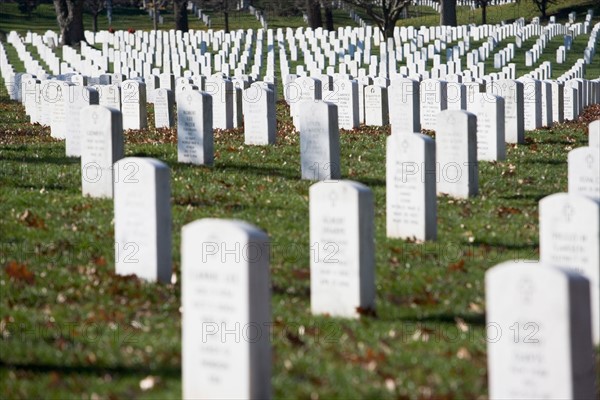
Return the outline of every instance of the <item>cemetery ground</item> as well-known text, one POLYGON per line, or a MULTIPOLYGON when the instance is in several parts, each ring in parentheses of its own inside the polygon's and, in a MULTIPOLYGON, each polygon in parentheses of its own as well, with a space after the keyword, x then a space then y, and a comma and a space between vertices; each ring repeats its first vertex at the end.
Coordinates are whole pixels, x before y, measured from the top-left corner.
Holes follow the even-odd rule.
POLYGON ((365 310, 360 321, 311 316, 309 262, 314 250, 309 242, 308 190, 312 182, 300 179, 300 136, 293 130, 288 107, 280 101, 277 108, 278 136, 275 146, 244 146, 243 129, 215 132, 215 162, 212 168, 177 163, 176 130, 154 128, 151 104, 148 129, 125 132, 125 156, 153 157, 166 162, 171 170, 173 233, 173 283, 157 285, 114 273, 113 201, 81 197, 80 159, 65 157, 64 143, 50 137, 49 129, 29 124, 22 105, 9 101, 4 86, 0 85, 0 337, 0 378, 3 396, 23 398, 176 398, 181 397, 180 237, 182 226, 199 218, 233 218, 247 221, 266 231, 271 239, 273 382, 274 398, 484 398, 487 392, 486 335, 528 335, 521 325, 486 331, 483 279, 487 269, 507 259, 538 259, 538 201, 549 194, 567 191, 567 152, 587 143, 587 123, 600 117, 600 106, 589 107, 577 121, 528 133, 525 145, 508 145, 506 161, 479 163, 480 195, 465 201, 438 196, 438 241, 423 243, 385 238, 385 141, 390 128, 363 127, 353 131, 340 130, 342 177, 364 183, 373 190, 375 201, 377 310, 365 310))
MULTIPOLYGON (((12 30, 23 32, 31 31, 43 34, 46 30, 56 30, 56 18, 53 4, 39 4, 30 17, 19 13, 17 3, 5 3, 0 3, 0 37, 12 30)), ((105 11, 98 15, 98 30, 107 29, 111 27, 116 30, 127 30, 131 28, 138 30, 152 30, 153 21, 144 10, 131 7, 114 7, 112 23, 109 25, 105 11)), ((523 1, 487 8, 487 24, 496 24, 502 21, 512 21, 522 17, 528 19, 539 16, 539 11, 532 1, 523 1)), ((594 9, 596 15, 600 15, 600 4, 595 0, 562 0, 548 4, 548 15, 555 15, 558 22, 565 22, 569 12, 575 12, 579 15, 585 15, 588 9, 594 9)), ((434 26, 439 24, 439 14, 429 7, 415 6, 409 9, 409 18, 398 21, 399 26, 434 26)), ((307 26, 301 16, 276 16, 269 10, 265 10, 268 25, 270 29, 307 26)), ((261 27, 256 18, 248 12, 232 11, 229 18, 230 29, 257 29, 261 27)), ((457 21, 459 25, 472 23, 481 24, 481 12, 466 6, 457 6, 457 21)), ((344 10, 334 9, 334 27, 347 26, 358 26, 344 10)), ((166 30, 174 28, 174 19, 172 9, 166 8, 160 11, 164 18, 164 24, 159 27, 166 30)), ((222 13, 206 11, 212 20, 212 29, 219 30, 225 28, 222 13)), ((189 29, 202 30, 209 29, 200 20, 189 14, 189 29)), ((92 16, 84 12, 84 25, 87 29, 92 26, 92 16)), ((357 13, 366 21, 370 22, 370 18, 359 9, 357 13)))

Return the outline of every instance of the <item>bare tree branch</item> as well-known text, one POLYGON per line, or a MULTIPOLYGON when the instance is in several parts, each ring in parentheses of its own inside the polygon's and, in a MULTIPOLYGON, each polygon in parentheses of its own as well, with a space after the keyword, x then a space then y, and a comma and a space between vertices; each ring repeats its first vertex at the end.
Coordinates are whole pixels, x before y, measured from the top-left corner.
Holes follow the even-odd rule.
POLYGON ((410 4, 410 0, 341 0, 345 3, 357 9, 361 10, 365 13, 377 24, 385 39, 393 37, 393 30, 401 16, 402 11, 410 4))

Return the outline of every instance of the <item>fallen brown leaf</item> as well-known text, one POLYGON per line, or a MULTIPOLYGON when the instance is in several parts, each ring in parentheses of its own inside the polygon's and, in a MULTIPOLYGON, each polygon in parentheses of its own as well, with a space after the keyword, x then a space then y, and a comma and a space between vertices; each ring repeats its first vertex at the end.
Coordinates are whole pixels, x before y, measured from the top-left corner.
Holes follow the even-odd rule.
POLYGON ((36 216, 34 213, 27 209, 19 216, 19 220, 29 227, 43 229, 45 228, 45 224, 44 220, 40 217, 36 216))
POLYGON ((10 278, 19 281, 23 281, 30 285, 34 283, 35 278, 33 273, 27 269, 26 264, 21 264, 15 261, 9 261, 5 267, 6 272, 10 278))
POLYGON ((464 259, 461 259, 455 263, 450 263, 448 266, 448 270, 452 272, 456 272, 460 271, 461 272, 465 272, 465 268, 464 267, 465 263, 464 259))

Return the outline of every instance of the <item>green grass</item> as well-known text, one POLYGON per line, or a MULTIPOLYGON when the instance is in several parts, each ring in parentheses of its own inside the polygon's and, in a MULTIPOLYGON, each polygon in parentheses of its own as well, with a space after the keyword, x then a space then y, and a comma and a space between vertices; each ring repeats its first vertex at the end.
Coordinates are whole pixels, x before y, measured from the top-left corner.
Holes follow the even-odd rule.
MULTIPOLYGON (((516 64, 516 76, 519 77, 524 75, 538 67, 545 61, 550 61, 552 65, 552 78, 555 79, 571 68, 578 59, 582 58, 589 39, 589 35, 580 35, 573 40, 572 49, 567 52, 567 56, 564 63, 560 64, 556 63, 556 51, 559 46, 563 45, 564 35, 557 35, 549 41, 541 56, 533 66, 529 67, 525 67, 525 53, 532 49, 539 36, 535 35, 523 42, 521 48, 515 47, 515 56, 510 62, 516 64)), ((508 43, 514 43, 514 37, 510 37, 501 42, 485 61, 485 68, 486 74, 501 71, 501 68, 498 69, 494 68, 494 54, 505 48, 508 43)), ((600 77, 600 63, 594 62, 586 66, 585 75, 586 79, 595 79, 600 77)), ((472 45, 471 49, 479 48, 479 44, 472 45)), ((594 21, 597 22, 599 19, 595 17, 594 21)))
MULTIPOLYGON (((262 28, 259 21, 251 14, 247 12, 235 11, 229 12, 229 29, 232 31, 240 29, 258 29, 262 28)), ((225 28, 225 23, 224 14, 219 12, 212 13, 214 12, 203 11, 203 13, 209 15, 211 18, 211 29, 216 30, 220 30, 225 28)), ((189 20, 198 18, 190 15, 189 20)))
MULTIPOLYGON (((567 151, 588 143, 584 124, 569 124, 529 133, 526 145, 509 145, 507 161, 480 164, 480 195, 468 200, 438 199, 439 241, 421 244, 385 238, 385 141, 389 128, 367 128, 341 133, 342 177, 366 183, 375 195, 377 315, 354 321, 311 316, 309 305, 309 251, 308 190, 312 182, 300 180, 299 136, 291 131, 288 107, 278 104, 278 145, 266 147, 244 146, 241 129, 215 134, 215 165, 211 168, 178 164, 173 131, 148 129, 126 133, 126 156, 156 157, 171 167, 173 230, 173 267, 179 283, 181 226, 202 217, 239 218, 264 229, 276 245, 271 262, 274 332, 273 384, 275 397, 366 398, 477 398, 487 393, 483 277, 486 269, 506 259, 538 257, 537 201, 550 194, 567 190, 567 151)), ((179 398, 181 394, 180 286, 152 284, 114 275, 113 201, 81 197, 79 160, 64 157, 64 143, 50 138, 48 128, 27 125, 22 106, 7 100, 4 88, 0 94, 0 232, 0 291, 0 377, 5 398, 66 398, 98 396, 112 398, 179 398), (22 265, 32 274, 32 280, 24 273, 9 276, 6 268, 12 261, 22 265), (148 376, 158 377, 154 389, 142 391, 138 383, 148 376)))
MULTIPOLYGON (((540 66, 543 61, 550 61, 552 64, 552 77, 557 78, 571 68, 579 58, 583 59, 583 55, 589 39, 589 35, 580 35, 574 39, 571 50, 567 52, 565 62, 559 65, 556 61, 556 49, 564 44, 564 36, 558 35, 548 43, 544 52, 537 61, 536 66, 540 66)), ((591 64, 586 65, 585 76, 589 79, 596 79, 600 77, 600 62, 595 58, 591 64)), ((524 52, 522 65, 520 61, 516 64, 521 70, 522 74, 527 73, 524 61, 524 52)), ((593 22, 597 22, 600 20, 596 17, 593 22)), ((531 50, 531 46, 526 50, 531 50)))
MULTIPOLYGON (((522 1, 499 6, 488 7, 487 12, 487 24, 497 24, 502 21, 511 22, 522 17, 528 21, 537 16, 541 15, 538 9, 531 0, 520 0, 522 1)), ((576 12, 578 17, 578 21, 582 21, 585 17, 587 10, 591 8, 595 10, 596 17, 600 10, 600 4, 595 0, 561 0, 548 6, 547 16, 555 15, 558 22, 565 23, 568 19, 568 13, 572 11, 576 12)), ((417 6, 409 8, 409 15, 411 18, 400 20, 398 25, 403 26, 426 26, 439 25, 440 20, 440 16, 433 8, 417 6)), ((469 7, 457 7, 457 22, 459 25, 468 24, 482 24, 481 10, 477 9, 473 10, 469 7)), ((361 14, 362 18, 368 21, 368 16, 361 14)))
MULTIPOLYGON (((16 3, 1 2, 0 7, 0 32, 5 34, 11 30, 16 30, 23 33, 29 30, 40 33, 50 30, 57 30, 57 26, 53 4, 40 4, 29 18, 18 11, 16 3)), ((504 21, 510 22, 523 16, 527 21, 540 14, 531 1, 524 0, 520 2, 501 6, 489 7, 487 23, 494 24, 504 21)), ((113 11, 113 18, 112 27, 117 30, 126 30, 130 28, 138 30, 147 30, 152 29, 152 21, 144 10, 126 7, 115 7, 113 11)), ((600 16, 600 4, 594 0, 562 0, 549 6, 548 15, 556 15, 559 22, 566 22, 569 11, 576 11, 580 21, 584 18, 585 14, 589 8, 595 9, 595 14, 600 16)), ((430 26, 439 24, 439 14, 429 7, 416 6, 409 9, 410 18, 399 21, 398 26, 430 26)), ((267 13, 267 22, 270 28, 301 27, 307 26, 301 15, 281 17, 267 13)), ((231 29, 259 28, 260 24, 252 15, 246 12, 231 12, 230 17, 231 29)), ((481 10, 472 10, 468 7, 457 7, 457 14, 458 24, 481 23, 481 10)), ((350 19, 347 12, 343 10, 334 10, 334 26, 358 26, 355 22, 350 19)), ((168 8, 160 11, 164 18, 164 24, 159 27, 166 30, 174 28, 173 10, 168 8)), ((190 29, 205 30, 206 26, 194 16, 190 14, 189 19, 190 29)), ((213 29, 219 29, 223 27, 223 17, 220 13, 209 13, 213 18, 213 29)), ((109 29, 105 11, 98 17, 98 29, 109 29)), ((84 25, 87 29, 91 29, 92 23, 91 15, 84 13, 84 25)), ((357 12, 365 21, 370 22, 369 17, 358 8, 357 12)))
MULTIPOLYGON (((10 30, 15 30, 23 34, 28 31, 43 33, 48 30, 58 31, 55 11, 52 4, 40 4, 33 13, 31 18, 21 14, 18 10, 16 3, 0 3, 0 33, 7 34, 10 30)), ((140 9, 127 7, 114 7, 112 25, 109 26, 105 10, 98 18, 98 30, 105 30, 112 26, 116 30, 127 30, 131 28, 137 30, 153 30, 153 22, 146 11, 140 9)), ((232 29, 237 26, 243 27, 251 23, 252 16, 246 13, 240 13, 239 18, 236 13, 232 13, 232 29), (234 22, 241 19, 244 21, 240 23, 234 22)), ((160 10, 165 22, 158 28, 164 30, 174 29, 173 9, 160 10)), ((192 14, 188 14, 189 29, 204 30, 208 29, 203 22, 192 14)), ((84 27, 88 30, 92 30, 92 16, 84 12, 84 27)), ((255 27, 253 24, 246 27, 255 27)), ((260 26, 256 20, 256 26, 260 26)))
MULTIPOLYGON (((7 34, 11 29, 23 33, 29 31, 42 33, 48 30, 58 30, 54 9, 51 4, 40 4, 33 13, 31 18, 21 14, 18 10, 16 3, 0 3, 0 33, 7 34)), ((149 30, 153 28, 153 21, 144 10, 133 8, 115 7, 113 11, 113 21, 111 26, 116 30, 126 30, 130 28, 138 30, 149 30)), ((231 11, 229 17, 230 30, 245 29, 257 29, 261 28, 259 21, 248 12, 231 11)), ((267 20, 269 28, 307 27, 301 16, 283 17, 268 15, 267 20)), ((333 10, 335 28, 342 26, 358 26, 344 10, 333 10)), ((206 10, 205 14, 211 15, 212 30, 224 29, 224 17, 222 13, 206 10)), ((170 8, 160 11, 164 18, 164 24, 159 26, 159 29, 169 30, 174 27, 173 13, 170 8)), ((195 15, 188 15, 190 29, 201 30, 209 29, 195 15)), ((98 18, 98 30, 104 30, 110 28, 104 11, 98 18)), ((84 13, 84 26, 91 31, 92 23, 91 15, 84 13)))

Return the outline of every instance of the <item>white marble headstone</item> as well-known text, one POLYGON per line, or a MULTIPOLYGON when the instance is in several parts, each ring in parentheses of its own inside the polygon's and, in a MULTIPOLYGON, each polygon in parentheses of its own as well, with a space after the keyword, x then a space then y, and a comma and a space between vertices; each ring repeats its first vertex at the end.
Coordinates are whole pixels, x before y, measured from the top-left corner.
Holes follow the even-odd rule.
POLYGON ((146 90, 145 84, 137 80, 124 80, 121 85, 121 109, 123 116, 123 130, 147 128, 146 90))
POLYGON ((387 137, 386 164, 386 226, 387 236, 393 238, 414 239, 422 241, 429 240, 435 240, 437 236, 437 215, 435 141, 427 136, 416 133, 409 133, 405 134, 393 134, 387 137))
POLYGON ((571 150, 568 154, 568 192, 570 193, 583 195, 600 202, 600 152, 598 147, 582 147, 571 150))
MULTIPOLYGON (((65 106, 67 114, 79 116, 83 108, 88 105, 95 105, 99 104, 99 95, 95 88, 73 85, 68 87, 69 93, 65 106)), ((69 118, 67 115, 66 132, 66 141, 65 148, 66 156, 71 157, 78 157, 81 155, 82 131, 84 128, 81 124, 81 118, 69 118)))
POLYGON ((370 85, 365 87, 364 92, 365 124, 369 126, 383 126, 388 124, 389 122, 388 97, 387 88, 379 85, 370 85))
POLYGON ((447 109, 447 82, 434 79, 425 79, 420 84, 420 115, 421 127, 422 129, 435 130, 438 117, 440 112, 447 109))
POLYGON ((421 131, 420 106, 420 86, 418 81, 406 78, 398 78, 393 80, 388 88, 389 116, 392 134, 407 133, 411 134, 421 131))
POLYGON ((353 129, 359 127, 359 111, 358 86, 357 81, 343 78, 334 81, 334 89, 336 92, 336 104, 338 108, 338 118, 339 128, 344 129, 353 129))
POLYGON ((518 81, 505 79, 507 80, 503 80, 493 81, 487 84, 486 88, 486 92, 503 97, 505 105, 505 139, 507 143, 525 143, 524 126, 524 91, 523 83, 518 81))
POLYGON ((121 109, 121 89, 119 85, 113 84, 107 85, 99 85, 97 86, 99 94, 99 104, 104 106, 113 108, 120 111, 121 109))
POLYGON ((82 108, 80 112, 81 140, 82 195, 100 198, 113 198, 113 164, 124 156, 124 143, 121 113, 113 109, 98 105, 90 105, 82 108))
POLYGON ((339 130, 338 126, 337 105, 317 100, 313 101, 307 100, 299 104, 300 114, 299 112, 301 159, 301 169, 302 179, 319 180, 340 179, 341 175, 339 130))
POLYGON ((374 308, 375 294, 374 213, 374 205, 373 194, 369 188, 357 182, 340 180, 335 182, 319 182, 310 186, 310 232, 311 254, 310 270, 311 284, 311 310, 313 314, 326 314, 332 316, 355 318, 360 316, 360 310, 370 310, 374 308))
POLYGON ((436 157, 439 173, 438 179, 437 192, 447 194, 459 198, 466 198, 477 195, 478 191, 477 136, 477 119, 475 115, 466 111, 456 110, 446 110, 439 113, 436 131, 436 157))
POLYGON ((523 83, 524 97, 524 130, 535 130, 542 127, 542 96, 541 81, 528 78, 523 78, 519 80, 523 83))
POLYGON ((579 113, 579 93, 576 85, 574 85, 569 81, 565 83, 563 88, 564 104, 564 120, 574 120, 578 117, 579 113))
POLYGON ((588 146, 596 149, 600 148, 600 119, 590 123, 588 129, 588 146))
POLYGON ((184 91, 179 94, 177 100, 177 114, 178 158, 178 162, 204 165, 212 165, 214 156, 213 152, 214 142, 213 144, 212 96, 204 92, 194 91, 184 91))
POLYGON ((447 82, 447 109, 458 110, 467 110, 467 90, 466 86, 461 83, 457 82, 447 82))
POLYGON ((155 128, 170 128, 174 126, 174 94, 171 90, 164 88, 157 88, 153 94, 154 103, 155 123, 155 128))
POLYGON ((184 399, 269 399, 271 395, 271 345, 270 341, 271 307, 269 260, 269 238, 263 231, 243 221, 210 219, 202 219, 185 225, 182 230, 181 248, 182 300, 182 379, 184 399))
POLYGON ((168 284, 171 280, 171 220, 169 167, 161 161, 151 158, 126 157, 114 163, 114 211, 115 257, 116 273, 120 275, 134 275, 151 282, 159 281, 168 284))
POLYGON ((485 277, 486 314, 489 394, 490 399, 592 399, 595 395, 594 351, 591 338, 589 281, 581 275, 551 266, 528 265, 527 260, 504 262, 488 270, 485 277))
POLYGON ((213 128, 218 129, 231 129, 234 127, 233 118, 234 117, 233 113, 234 109, 233 102, 233 90, 234 92, 233 84, 230 80, 214 76, 213 76, 206 80, 206 93, 212 96, 212 118, 213 128))
POLYGON ((290 112, 293 118, 294 125, 298 130, 300 127, 300 121, 299 116, 302 108, 301 105, 307 100, 322 100, 322 85, 320 80, 310 77, 300 77, 286 87, 287 91, 286 95, 290 106, 290 112))
POLYGON ((506 154, 505 131, 505 111, 504 98, 486 93, 478 93, 476 99, 471 108, 471 112, 475 114, 477 118, 477 157, 478 161, 500 161, 505 159, 506 154))
POLYGON ((67 114, 71 114, 71 110, 69 109, 70 97, 70 92, 69 88, 72 84, 62 81, 57 82, 58 97, 55 101, 51 103, 51 118, 50 122, 51 136, 55 138, 63 139, 67 139, 67 129, 70 119, 67 114))
POLYGON ((256 82, 243 91, 244 136, 246 145, 263 145, 274 144, 276 140, 276 110, 274 94, 263 82, 256 82))
POLYGON ((580 195, 563 193, 556 193, 540 200, 539 205, 540 249, 540 260, 546 264, 558 266, 574 270, 588 278, 592 287, 592 312, 594 316, 594 341, 597 345, 600 341, 599 329, 600 325, 599 312, 600 290, 600 206, 596 201, 580 195))

